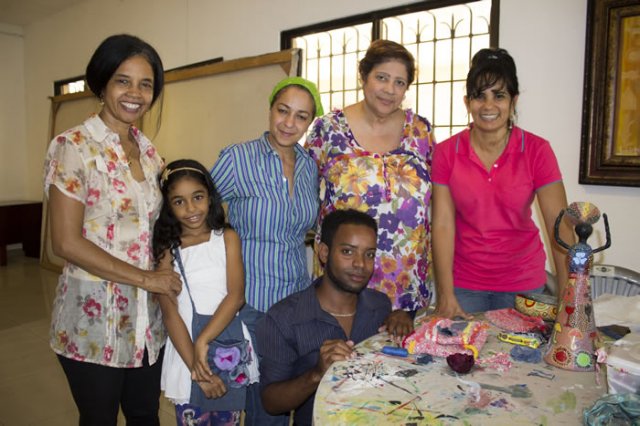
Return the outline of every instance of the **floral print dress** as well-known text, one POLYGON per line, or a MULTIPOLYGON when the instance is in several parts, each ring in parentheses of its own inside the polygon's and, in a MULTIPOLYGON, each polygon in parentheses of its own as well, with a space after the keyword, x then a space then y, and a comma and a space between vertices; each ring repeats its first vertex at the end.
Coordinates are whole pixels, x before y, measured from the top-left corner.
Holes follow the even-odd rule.
MULTIPOLYGON (((386 153, 372 153, 362 148, 354 138, 343 111, 338 109, 316 120, 308 137, 306 147, 318 165, 322 200, 316 237, 316 247, 320 240, 320 225, 324 217, 334 210, 351 208, 365 212, 378 221, 378 246, 374 272, 368 286, 388 295, 395 309, 415 310, 428 306, 431 297, 432 279, 430 236, 431 161, 434 145, 429 122, 409 109, 405 110, 405 119, 403 135, 398 148, 386 153)), ((316 264, 316 275, 321 272, 316 264)))
MULTIPOLYGON (((83 236, 111 255, 142 269, 150 269, 152 265, 150 245, 152 228, 159 211, 161 199, 157 178, 162 165, 162 160, 149 140, 136 127, 131 130, 141 152, 140 161, 145 177, 144 182, 138 182, 133 178, 117 134, 109 129, 97 115, 93 115, 82 124, 66 131, 51 141, 45 160, 44 190, 48 197, 50 185, 55 185, 64 195, 84 204, 83 236)), ((56 353, 75 360, 115 367, 141 367, 145 348, 148 350, 150 365, 155 362, 166 339, 160 308, 155 296, 137 287, 105 280, 90 273, 73 264, 66 262, 59 280, 52 311, 50 345, 56 353)))

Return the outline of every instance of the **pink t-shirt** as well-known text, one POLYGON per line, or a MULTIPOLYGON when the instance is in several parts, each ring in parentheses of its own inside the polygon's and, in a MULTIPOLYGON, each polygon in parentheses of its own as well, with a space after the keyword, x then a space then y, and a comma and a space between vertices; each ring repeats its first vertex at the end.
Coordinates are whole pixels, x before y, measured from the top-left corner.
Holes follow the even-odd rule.
POLYGON ((436 145, 433 159, 432 178, 433 184, 448 185, 455 206, 456 226, 453 272, 455 286, 471 290, 498 291, 510 292, 531 290, 542 286, 546 281, 544 248, 537 228, 532 219, 531 206, 538 188, 562 180, 555 155, 547 141, 518 127, 514 127, 505 150, 488 173, 470 144, 470 130, 467 129, 436 145))

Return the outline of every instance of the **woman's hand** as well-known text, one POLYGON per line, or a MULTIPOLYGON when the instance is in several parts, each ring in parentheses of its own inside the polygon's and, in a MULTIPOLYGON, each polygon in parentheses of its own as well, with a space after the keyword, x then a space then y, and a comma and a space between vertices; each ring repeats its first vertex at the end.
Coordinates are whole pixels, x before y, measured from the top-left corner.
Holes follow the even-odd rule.
POLYGON ((145 290, 149 292, 166 295, 170 297, 173 301, 182 290, 182 282, 179 274, 171 269, 162 269, 154 271, 144 271, 141 287, 145 290))
POLYGON ((227 391, 227 389, 223 381, 218 376, 213 374, 210 381, 197 381, 198 384, 207 398, 214 399, 222 397, 227 391))
POLYGON ((447 296, 441 295, 443 296, 438 295, 436 303, 436 308, 433 316, 448 318, 453 319, 457 317, 461 317, 467 320, 473 319, 473 316, 465 312, 460 306, 455 296, 456 295, 447 296))

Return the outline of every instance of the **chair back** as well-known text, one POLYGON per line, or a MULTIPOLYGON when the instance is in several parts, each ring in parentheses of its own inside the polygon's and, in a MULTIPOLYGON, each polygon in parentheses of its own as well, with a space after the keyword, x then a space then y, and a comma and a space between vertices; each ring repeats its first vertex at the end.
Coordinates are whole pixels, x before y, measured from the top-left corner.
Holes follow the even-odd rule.
POLYGON ((640 273, 626 268, 612 265, 600 264, 594 264, 590 272, 591 289, 592 297, 594 300, 603 294, 611 294, 623 296, 634 296, 640 294, 640 273))

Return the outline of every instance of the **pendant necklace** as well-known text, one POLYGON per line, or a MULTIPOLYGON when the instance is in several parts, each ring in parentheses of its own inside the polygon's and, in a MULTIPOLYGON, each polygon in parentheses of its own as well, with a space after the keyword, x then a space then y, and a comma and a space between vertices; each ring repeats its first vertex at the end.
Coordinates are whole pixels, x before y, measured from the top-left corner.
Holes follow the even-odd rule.
POLYGON ((131 157, 131 155, 135 149, 137 145, 138 144, 130 139, 132 138, 129 138, 130 142, 132 143, 132 147, 130 148, 128 152, 124 153, 126 154, 126 162, 127 166, 130 166, 132 162, 131 157))

